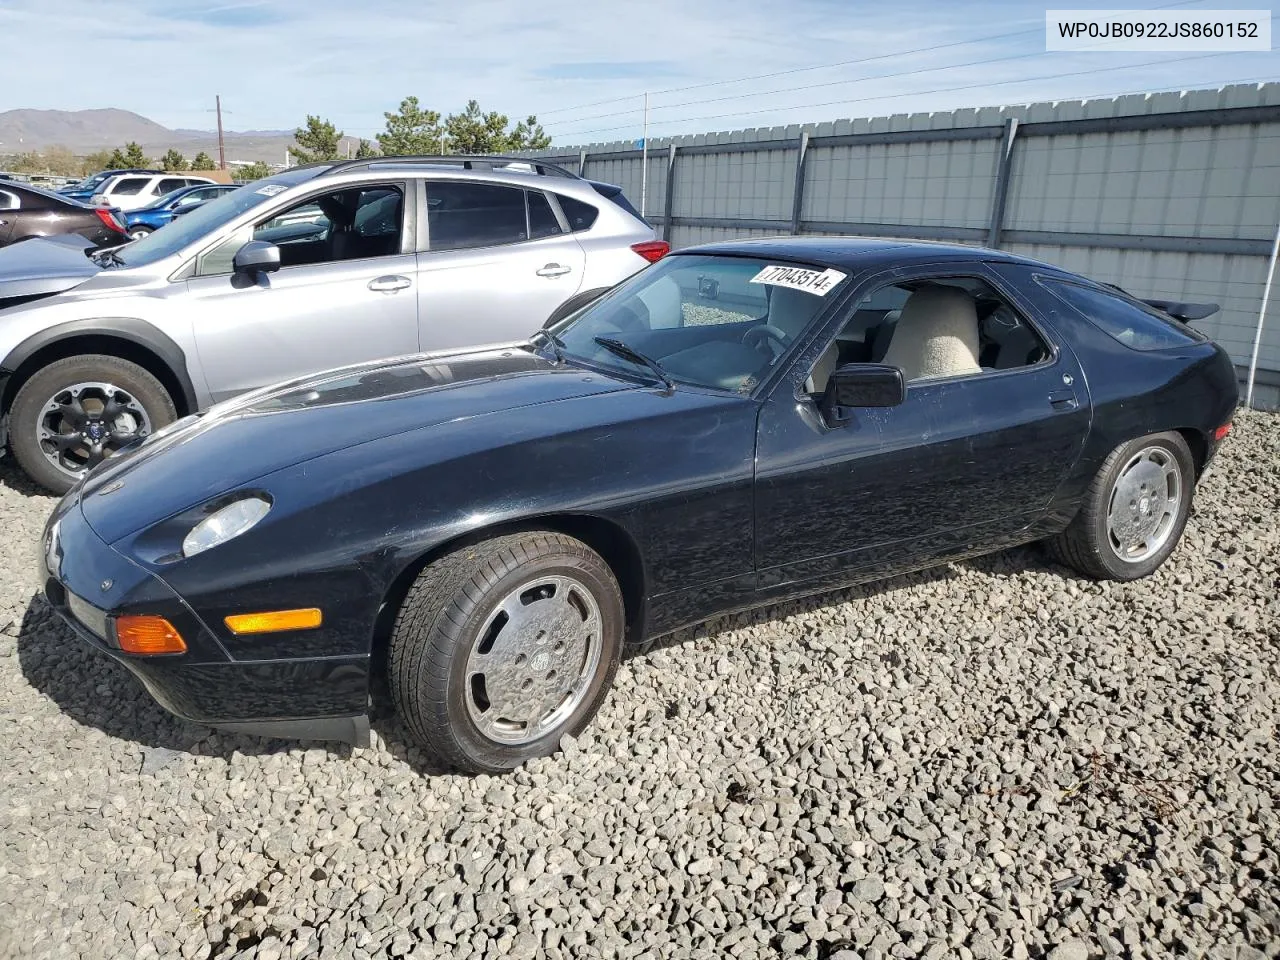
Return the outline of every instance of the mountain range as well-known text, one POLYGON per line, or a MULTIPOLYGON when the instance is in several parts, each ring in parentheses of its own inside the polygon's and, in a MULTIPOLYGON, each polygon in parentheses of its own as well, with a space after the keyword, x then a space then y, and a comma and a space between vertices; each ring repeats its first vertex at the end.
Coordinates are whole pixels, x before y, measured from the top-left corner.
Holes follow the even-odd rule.
MULTIPOLYGON (((202 150, 217 159, 217 133, 210 130, 171 129, 131 111, 107 108, 74 111, 18 109, 0 112, 0 156, 61 146, 80 154, 123 146, 129 142, 137 142, 149 158, 158 158, 170 149, 175 149, 189 157, 202 150)), ((252 130, 248 131, 223 131, 228 161, 263 161, 277 163, 284 161, 287 147, 294 143, 292 130, 252 130)), ((347 137, 353 153, 358 143, 358 139, 347 137)))

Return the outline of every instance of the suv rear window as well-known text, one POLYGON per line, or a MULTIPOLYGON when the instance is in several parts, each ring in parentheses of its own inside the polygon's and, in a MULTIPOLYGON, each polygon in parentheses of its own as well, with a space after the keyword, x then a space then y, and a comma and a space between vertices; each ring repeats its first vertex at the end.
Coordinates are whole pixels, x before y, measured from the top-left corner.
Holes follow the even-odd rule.
POLYGON ((116 183, 110 192, 116 195, 137 195, 144 187, 150 183, 150 178, 146 177, 129 177, 122 179, 116 183))
POLYGON ((1112 338, 1134 350, 1147 351, 1187 345, 1198 341, 1192 332, 1183 330, 1178 322, 1150 308, 1104 291, 1074 283, 1052 279, 1042 278, 1040 283, 1112 338))
POLYGON ((599 214, 599 209, 592 205, 568 196, 557 194, 557 198, 573 232, 587 231, 595 222, 599 214))

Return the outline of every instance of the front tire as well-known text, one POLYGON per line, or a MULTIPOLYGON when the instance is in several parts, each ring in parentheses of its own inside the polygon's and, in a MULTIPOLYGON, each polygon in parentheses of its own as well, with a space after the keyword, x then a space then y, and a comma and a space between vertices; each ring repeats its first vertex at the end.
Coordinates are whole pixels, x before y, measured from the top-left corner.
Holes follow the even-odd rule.
POLYGON ((397 616, 391 637, 389 678, 394 704, 414 737, 447 766, 464 771, 496 773, 508 771, 530 759, 555 753, 562 735, 579 733, 597 712, 609 690, 620 659, 625 627, 624 606, 616 580, 607 563, 582 542, 556 532, 537 531, 500 536, 453 552, 426 567, 412 586, 397 616))
POLYGON ((1162 565, 1175 548, 1183 532, 1190 510, 1196 477, 1194 460, 1185 439, 1175 431, 1147 436, 1120 445, 1108 456, 1088 489, 1080 511, 1065 531, 1047 542, 1050 552, 1059 560, 1092 579, 1125 581, 1146 577, 1162 565))
POLYGON ((10 446, 17 462, 32 480, 53 493, 64 494, 95 465, 116 450, 176 420, 176 406, 162 384, 149 372, 133 362, 109 355, 86 355, 60 359, 37 371, 20 387, 10 411, 10 446))

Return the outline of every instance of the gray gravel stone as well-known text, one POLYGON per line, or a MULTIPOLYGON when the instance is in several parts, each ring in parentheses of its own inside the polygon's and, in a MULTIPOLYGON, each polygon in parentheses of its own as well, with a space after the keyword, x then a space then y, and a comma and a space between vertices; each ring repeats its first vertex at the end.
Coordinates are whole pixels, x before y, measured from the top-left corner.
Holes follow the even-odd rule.
POLYGON ((1280 760, 1274 704, 1280 700, 1280 417, 1244 414, 1198 492, 1182 546, 1153 578, 1099 585, 1076 577, 1030 547, 699 626, 630 653, 596 722, 560 754, 501 777, 461 777, 430 770, 394 719, 378 719, 370 750, 264 741, 214 732, 170 718, 126 671, 77 642, 38 599, 31 553, 51 505, 0 460, 0 658, 0 957, 24 958, 180 957, 190 960, 424 957, 671 958, 944 958, 1262 957, 1280 938, 1280 760))

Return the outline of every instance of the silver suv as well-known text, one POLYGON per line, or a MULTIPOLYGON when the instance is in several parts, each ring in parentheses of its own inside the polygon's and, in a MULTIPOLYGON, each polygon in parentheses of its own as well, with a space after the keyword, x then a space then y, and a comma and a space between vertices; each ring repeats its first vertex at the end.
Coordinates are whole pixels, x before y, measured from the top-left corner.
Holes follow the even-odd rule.
POLYGON ((61 493, 109 452, 209 404, 276 381, 353 362, 524 339, 664 255, 668 249, 615 187, 586 180, 552 164, 510 158, 425 157, 363 160, 296 168, 232 191, 132 244, 94 253, 77 238, 60 237, 28 241, 0 251, 0 450, 5 439, 22 468, 39 484, 61 493))

